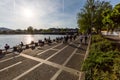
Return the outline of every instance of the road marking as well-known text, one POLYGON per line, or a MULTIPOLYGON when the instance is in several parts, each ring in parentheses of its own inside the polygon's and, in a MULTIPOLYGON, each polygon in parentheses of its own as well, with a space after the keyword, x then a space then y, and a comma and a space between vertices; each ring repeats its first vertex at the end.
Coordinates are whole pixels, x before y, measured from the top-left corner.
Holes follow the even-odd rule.
POLYGON ((44 63, 57 68, 62 68, 64 70, 68 72, 74 73, 77 75, 79 75, 75 73, 79 72, 77 73, 81 72, 80 71, 70 68, 63 66, 59 64, 48 61, 35 57, 24 54, 21 53, 20 55, 26 58, 28 58, 39 62, 44 63))
POLYGON ((60 49, 52 49, 50 50, 58 51, 60 49))
POLYGON ((4 68, 0 70, 0 72, 1 72, 8 69, 13 67, 17 65, 22 63, 22 61, 18 62, 14 64, 4 68))
POLYGON ((59 53, 60 52, 69 46, 70 45, 68 45, 64 47, 52 55, 45 60, 48 60, 59 53))
MULTIPOLYGON (((78 75, 78 74, 76 74, 78 72, 79 73, 81 73, 79 71, 74 69, 63 66, 49 61, 46 61, 53 56, 48 57, 46 60, 45 60, 35 57, 21 53, 20 55, 26 58, 27 58, 40 62, 42 62, 38 64, 30 69, 26 71, 22 74, 13 79, 13 80, 17 80, 24 76, 30 72, 44 63, 46 64, 60 69, 61 68, 66 71, 73 73, 75 73, 76 75, 78 75)), ((45 52, 58 46, 62 44, 63 43, 59 44, 45 51, 44 52, 45 52)), ((59 52, 66 48, 68 45, 64 47, 57 52, 59 52)), ((43 53, 43 52, 41 53, 39 53, 39 55, 43 53)), ((57 53, 56 52, 56 54, 57 54, 57 53)))
POLYGON ((81 72, 79 76, 79 80, 81 80, 81 79, 83 72, 81 72))
MULTIPOLYGON (((72 53, 63 64, 62 66, 65 66, 75 53, 78 49, 77 47, 72 53)), ((58 70, 55 74, 50 80, 56 80, 56 79, 62 71, 63 69, 62 68, 58 70)), ((77 46, 80 47, 80 45, 77 46)))
POLYGON ((77 53, 75 53, 76 55, 85 56, 85 54, 77 53))
POLYGON ((20 55, 23 57, 34 60, 40 62, 44 62, 45 60, 35 57, 31 56, 21 53, 20 55))
POLYGON ((11 80, 17 80, 21 78, 22 77, 35 69, 41 65, 43 63, 40 63, 36 65, 25 72, 18 76, 11 80))
POLYGON ((38 55, 39 55, 50 50, 51 49, 52 49, 60 45, 62 45, 62 43, 59 44, 54 46, 44 51, 37 54, 38 55))
POLYGON ((56 75, 52 75, 54 76, 49 80, 56 80, 56 79, 62 71, 62 69, 58 70, 55 74, 56 75))
MULTIPOLYGON (((64 63, 63 65, 66 65, 68 62, 72 57, 78 49, 77 47, 67 59, 64 63)), ((80 47, 80 45, 76 46, 79 47, 80 47)))
MULTIPOLYGON (((46 59, 46 60, 48 60, 56 55, 63 50, 68 47, 70 44, 72 44, 73 42, 69 43, 69 45, 68 45, 59 50, 60 50, 55 53, 46 59)), ((75 42, 75 41, 74 41, 75 42)))
POLYGON ((13 59, 19 57, 21 55, 17 55, 19 56, 16 56, 6 59, 0 61, 0 63, 13 59))

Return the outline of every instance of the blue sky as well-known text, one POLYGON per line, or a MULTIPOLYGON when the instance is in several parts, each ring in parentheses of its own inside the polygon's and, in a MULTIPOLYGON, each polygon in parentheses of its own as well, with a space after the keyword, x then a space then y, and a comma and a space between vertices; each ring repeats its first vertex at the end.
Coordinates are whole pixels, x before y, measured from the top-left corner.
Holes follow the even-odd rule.
MULTIPOLYGON (((86 0, 0 0, 0 27, 5 27, 13 29, 25 29, 29 26, 33 26, 33 27, 38 29, 43 28, 49 28, 53 27, 64 28, 76 28, 77 26, 77 14, 83 6, 84 5, 86 0)), ((116 5, 116 4, 120 3, 120 0, 104 0, 106 1, 110 1, 112 5, 116 5)))

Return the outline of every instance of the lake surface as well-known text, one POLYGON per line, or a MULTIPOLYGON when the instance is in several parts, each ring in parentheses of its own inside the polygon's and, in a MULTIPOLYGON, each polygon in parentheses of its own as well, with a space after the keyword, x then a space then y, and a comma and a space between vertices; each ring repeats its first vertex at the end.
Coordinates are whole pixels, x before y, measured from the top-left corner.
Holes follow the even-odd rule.
POLYGON ((6 44, 10 45, 10 47, 16 46, 16 45, 20 44, 21 40, 24 44, 28 44, 32 42, 30 41, 36 41, 36 42, 41 39, 42 40, 44 40, 44 38, 49 38, 50 36, 51 39, 55 39, 57 37, 61 37, 65 35, 44 35, 38 34, 40 35, 0 35, 0 49, 3 49, 5 44, 8 43, 6 44))

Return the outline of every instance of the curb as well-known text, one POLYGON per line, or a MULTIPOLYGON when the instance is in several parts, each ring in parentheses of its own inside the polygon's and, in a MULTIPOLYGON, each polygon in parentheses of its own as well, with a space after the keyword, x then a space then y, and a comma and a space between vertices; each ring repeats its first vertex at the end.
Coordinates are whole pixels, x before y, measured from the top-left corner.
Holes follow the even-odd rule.
MULTIPOLYGON (((88 56, 91 43, 91 36, 90 36, 87 49, 85 55, 83 62, 85 61, 88 56)), ((85 72, 81 71, 81 73, 79 77, 79 80, 81 80, 85 79, 85 72), (83 76, 83 77, 82 78, 82 76, 83 76)), ((82 71, 83 67, 83 65, 81 69, 82 71)))

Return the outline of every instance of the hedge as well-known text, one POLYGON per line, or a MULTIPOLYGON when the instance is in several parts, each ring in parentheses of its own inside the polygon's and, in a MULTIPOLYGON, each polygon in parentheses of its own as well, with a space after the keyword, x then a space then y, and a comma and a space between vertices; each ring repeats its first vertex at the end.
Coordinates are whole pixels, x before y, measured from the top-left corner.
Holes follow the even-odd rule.
POLYGON ((85 79, 88 80, 116 80, 120 79, 120 52, 115 50, 113 46, 112 47, 113 42, 110 41, 103 38, 102 36, 98 35, 93 35, 92 37, 92 41, 91 41, 92 43, 90 47, 90 50, 88 58, 86 59, 83 65, 83 72, 84 70, 86 74, 85 79))

